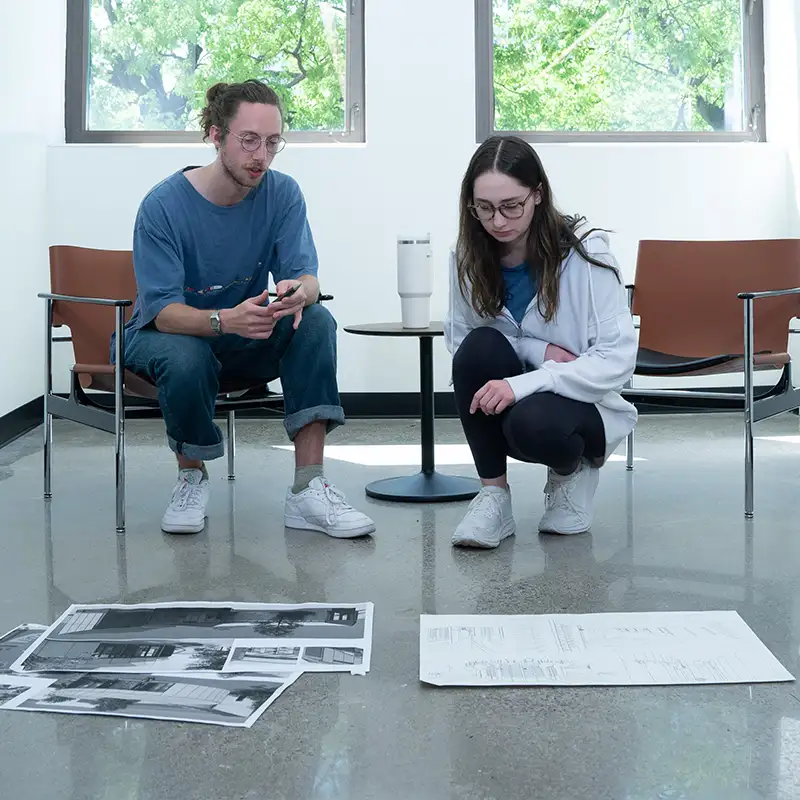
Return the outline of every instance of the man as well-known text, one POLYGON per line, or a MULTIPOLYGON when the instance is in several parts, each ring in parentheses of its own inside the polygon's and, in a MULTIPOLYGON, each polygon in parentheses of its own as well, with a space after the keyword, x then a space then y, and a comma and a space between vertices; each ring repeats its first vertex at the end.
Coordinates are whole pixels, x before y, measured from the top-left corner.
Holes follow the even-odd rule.
POLYGON ((325 433, 344 423, 336 379, 336 323, 318 300, 317 256, 301 191, 292 177, 269 169, 274 156, 284 147, 282 110, 276 92, 256 80, 214 85, 208 91, 202 119, 204 134, 216 147, 217 159, 208 166, 182 169, 153 188, 142 202, 136 219, 133 248, 138 300, 126 331, 125 366, 155 382, 171 449, 177 454, 179 476, 161 526, 169 533, 194 533, 203 530, 210 490, 205 461, 223 456, 223 435, 212 419, 220 380, 231 377, 282 382, 286 410, 285 427, 295 449, 295 479, 285 498, 285 526, 320 531, 339 539, 361 536, 375 531, 373 520, 351 507, 322 472, 325 433), (270 272, 282 299, 270 304, 267 289, 270 272))

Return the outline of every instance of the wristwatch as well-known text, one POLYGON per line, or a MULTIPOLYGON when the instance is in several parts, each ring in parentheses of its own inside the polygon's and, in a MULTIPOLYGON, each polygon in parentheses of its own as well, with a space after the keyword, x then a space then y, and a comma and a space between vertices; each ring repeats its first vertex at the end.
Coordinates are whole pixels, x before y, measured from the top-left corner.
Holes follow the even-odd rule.
POLYGON ((220 314, 219 310, 213 310, 210 315, 210 323, 211 327, 215 334, 219 335, 223 335, 222 322, 221 324, 220 314))

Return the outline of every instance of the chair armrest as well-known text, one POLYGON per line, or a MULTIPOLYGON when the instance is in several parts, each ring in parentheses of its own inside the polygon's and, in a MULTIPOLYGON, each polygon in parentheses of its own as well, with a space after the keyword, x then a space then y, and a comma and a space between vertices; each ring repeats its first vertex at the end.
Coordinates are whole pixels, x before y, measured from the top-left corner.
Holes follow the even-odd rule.
POLYGON ((57 301, 84 303, 116 307, 128 307, 134 304, 132 300, 116 300, 100 298, 83 297, 42 292, 37 295, 40 299, 47 299, 57 301))
POLYGON ((800 287, 788 289, 767 291, 759 292, 746 292, 738 293, 737 296, 740 299, 759 299, 771 297, 786 296, 800 294, 800 287))
POLYGON ((634 284, 626 284, 625 286, 627 297, 628 307, 632 312, 635 286, 634 284))

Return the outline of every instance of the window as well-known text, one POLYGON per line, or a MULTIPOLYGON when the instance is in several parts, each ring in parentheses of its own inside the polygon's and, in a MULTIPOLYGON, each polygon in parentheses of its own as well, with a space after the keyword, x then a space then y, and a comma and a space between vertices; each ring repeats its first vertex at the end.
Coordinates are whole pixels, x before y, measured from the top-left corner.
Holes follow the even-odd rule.
POLYGON ((139 659, 148 658, 152 659, 169 657, 175 651, 175 646, 171 645, 108 643, 99 643, 92 656, 101 659, 139 659))
POLYGON ((288 141, 364 141, 364 87, 363 0, 122 0, 67 0, 66 136, 68 142, 151 142, 200 141, 199 114, 208 87, 218 81, 232 82, 253 78, 261 79, 277 91, 285 104, 288 141))
POLYGON ((532 141, 587 140, 764 140, 763 0, 475 0, 476 26, 477 132, 479 142, 494 133, 517 133, 532 141))

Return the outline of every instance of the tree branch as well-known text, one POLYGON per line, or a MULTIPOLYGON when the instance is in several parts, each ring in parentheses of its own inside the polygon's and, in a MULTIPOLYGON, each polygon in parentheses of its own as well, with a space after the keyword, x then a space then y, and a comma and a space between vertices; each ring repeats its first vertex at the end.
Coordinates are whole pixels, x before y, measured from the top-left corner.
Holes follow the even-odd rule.
POLYGON ((112 26, 116 23, 118 19, 117 14, 117 10, 114 6, 113 0, 103 0, 103 7, 105 11, 110 23, 112 26))
POLYGON ((516 89, 510 87, 498 81, 495 81, 495 86, 516 95, 521 97, 525 94, 516 89))
MULTIPOLYGON (((716 49, 715 45, 707 38, 703 32, 703 28, 697 20, 693 12, 686 3, 679 3, 683 10, 687 13, 699 35, 705 42, 713 53, 716 49)), ((674 21, 678 24, 681 29, 685 29, 685 27, 681 21, 676 16, 672 6, 667 1, 666 6, 674 21)))
POLYGON ((110 80, 111 84, 125 91, 132 92, 138 96, 140 108, 143 112, 142 98, 153 91, 161 113, 169 115, 181 116, 186 110, 188 98, 175 93, 167 93, 164 88, 160 65, 153 65, 146 76, 131 75, 128 70, 131 61, 118 55, 115 59, 111 69, 110 80))
POLYGON ((295 76, 286 88, 291 88, 299 83, 307 77, 307 73, 301 57, 301 51, 303 44, 303 37, 308 8, 308 0, 304 0, 300 18, 300 27, 298 41, 296 47, 289 53, 296 61, 299 71, 299 76, 295 76))
POLYGON ((624 59, 635 65, 641 67, 650 71, 656 74, 670 78, 675 77, 671 73, 651 66, 635 59, 627 55, 623 55, 624 59))
POLYGON ((725 120, 725 115, 724 108, 712 103, 707 100, 699 93, 695 93, 695 107, 700 116, 710 125, 713 130, 724 130, 725 120))
POLYGON ((573 40, 567 47, 563 49, 546 65, 543 70, 539 71, 538 76, 545 76, 568 57, 585 39, 589 38, 611 12, 609 9, 605 12, 596 20, 582 33, 573 40))

